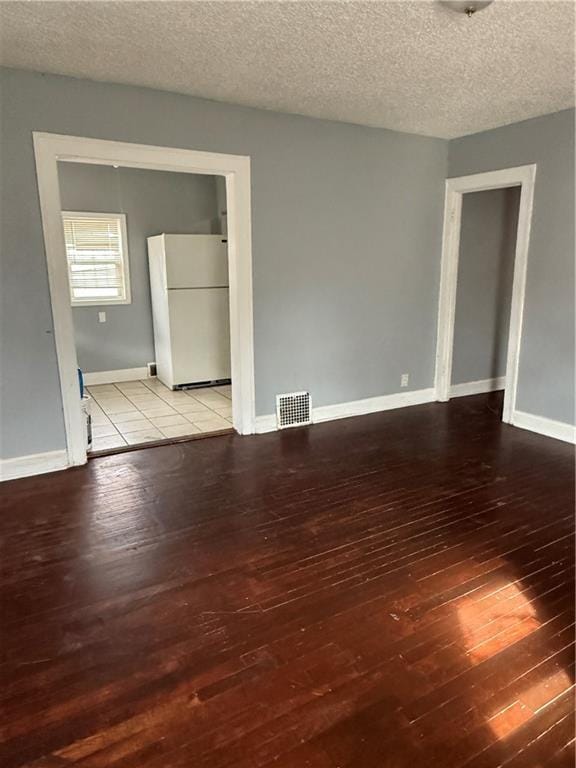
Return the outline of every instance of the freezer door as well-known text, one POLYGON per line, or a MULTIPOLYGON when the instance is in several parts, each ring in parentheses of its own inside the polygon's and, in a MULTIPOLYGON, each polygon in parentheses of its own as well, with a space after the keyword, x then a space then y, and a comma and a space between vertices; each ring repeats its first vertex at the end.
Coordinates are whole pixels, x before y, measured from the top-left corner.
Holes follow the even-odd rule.
POLYGON ((221 235, 165 235, 166 280, 168 289, 183 288, 222 287, 228 286, 228 271, 227 244, 221 235))
POLYGON ((178 289, 169 291, 171 342, 171 350, 174 386, 213 380, 230 378, 231 363, 230 357, 229 297, 227 288, 212 288, 208 289, 178 289))

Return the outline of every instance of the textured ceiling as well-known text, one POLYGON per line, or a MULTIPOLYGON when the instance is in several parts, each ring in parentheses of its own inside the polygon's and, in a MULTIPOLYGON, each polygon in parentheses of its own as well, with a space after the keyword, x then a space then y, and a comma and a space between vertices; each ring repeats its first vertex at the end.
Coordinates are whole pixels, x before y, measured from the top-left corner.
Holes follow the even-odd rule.
POLYGON ((486 129, 574 106, 574 2, 540 0, 497 0, 487 9, 469 19, 431 0, 333 2, 284 1, 276 2, 62 2, 1 2, 0 7, 0 62, 7 66, 112 82, 142 85, 234 103, 449 138, 486 129))

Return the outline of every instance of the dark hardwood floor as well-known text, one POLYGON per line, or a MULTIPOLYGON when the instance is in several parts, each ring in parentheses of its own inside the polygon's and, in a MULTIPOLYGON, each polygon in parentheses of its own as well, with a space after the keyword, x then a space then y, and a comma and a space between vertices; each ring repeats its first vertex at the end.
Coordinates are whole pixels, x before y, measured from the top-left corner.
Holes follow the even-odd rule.
POLYGON ((0 763, 4 768, 102 768, 457 768, 557 768, 574 765, 574 602, 573 573, 574 465, 572 446, 499 423, 500 395, 465 398, 261 436, 225 436, 91 460, 87 467, 3 484, 0 525, 3 541, 1 600, 2 634, 2 727, 0 763))

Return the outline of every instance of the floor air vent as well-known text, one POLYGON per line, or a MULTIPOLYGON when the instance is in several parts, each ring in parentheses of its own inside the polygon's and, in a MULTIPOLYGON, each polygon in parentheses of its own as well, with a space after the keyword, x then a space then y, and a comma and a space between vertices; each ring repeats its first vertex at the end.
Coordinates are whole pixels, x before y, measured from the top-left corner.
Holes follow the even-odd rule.
POLYGON ((312 423, 311 399, 309 392, 298 392, 286 394, 277 395, 276 400, 276 407, 278 428, 280 429, 310 424, 312 423))

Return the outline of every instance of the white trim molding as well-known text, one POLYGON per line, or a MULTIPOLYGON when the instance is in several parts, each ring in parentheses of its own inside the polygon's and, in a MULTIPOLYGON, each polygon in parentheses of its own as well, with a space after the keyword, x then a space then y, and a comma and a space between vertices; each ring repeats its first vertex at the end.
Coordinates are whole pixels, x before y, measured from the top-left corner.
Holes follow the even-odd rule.
POLYGON ((463 195, 466 193, 521 186, 512 294, 506 370, 506 384, 502 421, 511 423, 516 402, 527 267, 536 172, 536 164, 454 178, 446 179, 441 275, 439 300, 435 384, 439 401, 446 401, 450 398, 458 265, 463 195))
POLYGON ((319 423, 331 420, 363 415, 432 402, 436 401, 436 393, 434 388, 425 389, 374 397, 327 406, 323 406, 313 409, 313 423, 319 423))
POLYGON ((144 367, 125 369, 120 369, 108 371, 100 371, 83 373, 84 384, 87 386, 92 386, 104 384, 110 384, 145 379, 149 378, 148 367, 144 367))
POLYGON ((511 422, 513 426, 566 442, 576 444, 576 427, 567 423, 554 420, 544 417, 520 411, 514 411, 511 422))
MULTIPOLYGON (((389 410, 417 405, 436 401, 436 392, 434 388, 397 393, 313 408, 312 415, 313 424, 339 419, 369 414, 389 410)), ((256 432, 260 434, 277 430, 277 420, 274 413, 256 417, 256 432)))
POLYGON ((268 414, 266 415, 257 416, 255 422, 255 433, 260 434, 267 433, 275 431, 278 429, 277 423, 277 419, 276 414, 268 414))
POLYGON ((451 398, 456 397, 467 396, 497 391, 505 389, 506 377, 502 377, 492 378, 484 380, 479 380, 456 384, 451 384, 449 392, 451 398))
POLYGON ((55 339, 60 378, 69 465, 84 464, 87 459, 78 388, 76 351, 68 281, 68 272, 61 215, 61 207, 58 177, 58 162, 78 162, 210 175, 225 176, 227 200, 232 390, 234 428, 241 434, 254 433, 255 421, 251 222, 251 174, 249 157, 53 134, 33 132, 33 136, 39 194, 50 290, 55 339))
POLYGON ((4 481, 47 473, 65 469, 69 466, 67 450, 58 450, 49 452, 30 455, 9 459, 0 460, 0 480, 4 481))

